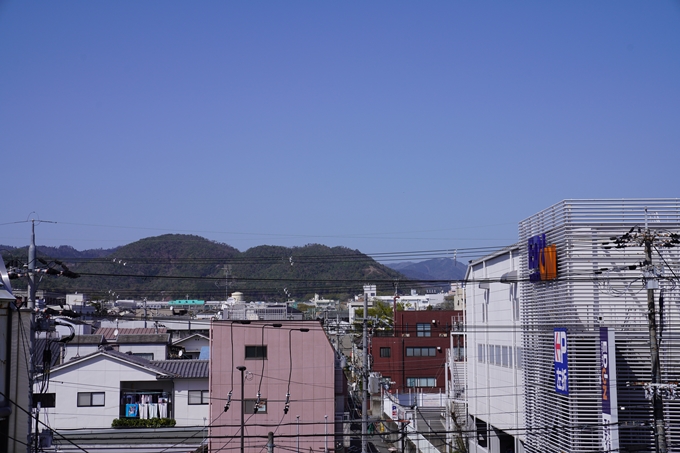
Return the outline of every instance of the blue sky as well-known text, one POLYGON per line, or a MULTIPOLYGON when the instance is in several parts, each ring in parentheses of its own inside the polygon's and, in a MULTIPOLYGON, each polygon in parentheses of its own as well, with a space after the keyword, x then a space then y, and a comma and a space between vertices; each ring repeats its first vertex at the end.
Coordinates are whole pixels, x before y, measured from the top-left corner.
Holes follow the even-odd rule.
MULTIPOLYGON (((369 253, 504 245, 517 240, 517 222, 565 198, 679 197, 680 193, 680 3, 668 1, 532 2, 224 2, 0 1, 0 158, 5 192, 0 223, 22 221, 33 215, 59 223, 38 226, 38 244, 104 249, 168 232, 196 234, 243 249, 258 245, 340 244, 369 253)), ((25 245, 29 238, 29 224, 0 225, 0 244, 25 245)))

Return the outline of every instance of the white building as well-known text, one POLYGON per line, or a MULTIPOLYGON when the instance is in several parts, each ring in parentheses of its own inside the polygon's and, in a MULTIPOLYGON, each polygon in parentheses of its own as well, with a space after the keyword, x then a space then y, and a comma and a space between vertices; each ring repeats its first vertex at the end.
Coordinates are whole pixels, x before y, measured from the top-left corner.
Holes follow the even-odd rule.
POLYGON ((492 453, 523 452, 524 431, 523 362, 519 284, 517 278, 519 265, 520 245, 514 245, 470 263, 466 277, 466 323, 468 352, 467 371, 467 401, 469 420, 466 427, 468 434, 468 452, 473 453, 492 453))
MULTIPOLYGON (((140 404, 143 396, 148 398, 149 404, 155 404, 157 417, 174 419, 178 427, 202 425, 208 414, 208 360, 170 360, 150 361, 128 354, 103 348, 96 352, 73 359, 52 369, 48 375, 40 376, 35 382, 34 393, 53 397, 54 407, 42 407, 39 420, 56 430, 65 429, 110 429, 115 418, 143 418, 139 406, 135 411, 136 416, 128 417, 129 405, 140 404)), ((147 418, 153 418, 150 411, 147 418)))
POLYGON ((668 451, 676 451, 680 442, 680 401, 673 399, 670 390, 680 379, 680 337, 675 328, 680 320, 680 253, 678 235, 680 228, 680 199, 656 199, 564 200, 520 222, 520 267, 525 366, 526 450, 532 452, 656 451, 652 403, 645 395, 654 388, 668 390, 660 407, 664 421, 668 451), (660 382, 652 386, 652 363, 648 297, 657 314, 654 318, 660 353, 660 382), (649 249, 652 267, 648 265, 642 237, 649 237, 653 244, 649 249))

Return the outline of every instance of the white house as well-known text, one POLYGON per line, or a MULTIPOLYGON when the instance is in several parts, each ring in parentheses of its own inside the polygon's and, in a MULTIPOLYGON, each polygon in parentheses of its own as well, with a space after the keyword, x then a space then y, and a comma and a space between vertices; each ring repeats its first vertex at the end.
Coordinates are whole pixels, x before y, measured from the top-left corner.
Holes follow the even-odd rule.
POLYGON ((182 358, 189 359, 198 359, 202 348, 209 348, 210 342, 209 337, 199 334, 194 334, 187 337, 174 341, 173 346, 183 349, 182 358))
MULTIPOLYGON (((101 347, 97 352, 76 358, 53 368, 47 377, 43 376, 37 379, 33 392, 47 394, 54 397, 54 407, 43 407, 39 419, 54 429, 110 429, 114 418, 144 418, 140 405, 133 412, 129 406, 146 402, 155 406, 158 418, 174 418, 178 426, 201 426, 208 415, 208 361, 198 360, 172 360, 150 361, 140 357, 101 347)), ((149 418, 153 411, 148 406, 149 418)))

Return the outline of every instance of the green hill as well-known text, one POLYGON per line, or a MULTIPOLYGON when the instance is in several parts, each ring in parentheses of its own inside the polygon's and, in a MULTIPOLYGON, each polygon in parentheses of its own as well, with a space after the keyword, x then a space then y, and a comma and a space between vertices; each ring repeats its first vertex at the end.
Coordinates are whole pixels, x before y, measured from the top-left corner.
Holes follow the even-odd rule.
MULTIPOLYGON (((91 297, 108 297, 112 292, 122 299, 147 297, 152 300, 182 298, 223 300, 228 287, 228 292, 242 291, 248 300, 284 300, 288 297, 303 300, 312 297, 315 292, 331 298, 343 298, 362 292, 364 282, 377 284, 379 290, 392 291, 392 280, 405 278, 400 273, 380 264, 357 250, 313 244, 300 247, 260 246, 241 252, 230 246, 192 235, 169 234, 145 239, 109 251, 105 250, 78 252, 69 247, 53 248, 38 247, 38 256, 48 261, 60 259, 73 271, 82 276, 73 280, 60 277, 44 277, 38 288, 48 290, 85 293, 91 297), (69 252, 62 256, 59 251, 69 252)), ((4 262, 19 265, 26 260, 26 248, 3 251, 4 262)), ((12 286, 25 288, 25 282, 16 279, 12 286)))

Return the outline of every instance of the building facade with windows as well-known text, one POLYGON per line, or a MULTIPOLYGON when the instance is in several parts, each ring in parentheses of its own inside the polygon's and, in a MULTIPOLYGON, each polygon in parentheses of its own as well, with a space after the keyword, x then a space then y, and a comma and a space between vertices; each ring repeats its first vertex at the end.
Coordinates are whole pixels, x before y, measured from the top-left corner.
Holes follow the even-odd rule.
POLYGON ((381 373, 382 377, 392 382, 390 387, 393 392, 405 393, 422 390, 429 391, 444 391, 446 386, 446 352, 453 344, 453 355, 460 361, 465 360, 466 348, 462 333, 463 319, 463 311, 443 310, 427 310, 423 311, 397 311, 393 330, 375 331, 371 341, 372 370, 381 373))
POLYGON ((523 355, 520 297, 518 275, 520 260, 520 245, 513 245, 470 263, 466 277, 466 329, 469 348, 467 367, 467 389, 465 393, 469 417, 467 425, 468 451, 472 453, 494 453, 523 452, 524 434, 523 355))
POLYGON ((208 416, 208 362, 204 360, 170 360, 152 361, 127 353, 104 348, 98 351, 69 361, 52 369, 48 375, 40 375, 35 383, 34 396, 50 403, 44 404, 40 414, 40 420, 55 430, 66 429, 111 429, 113 419, 165 418, 174 419, 177 426, 202 426, 204 418, 208 416))
POLYGON ((209 447, 211 452, 239 449, 242 433, 246 452, 258 453, 266 447, 268 431, 274 432, 277 449, 300 451, 320 451, 336 449, 335 432, 341 433, 346 383, 340 363, 319 321, 213 321, 211 334, 210 405, 210 436, 209 447), (242 415, 245 423, 243 432, 241 426, 242 415))

